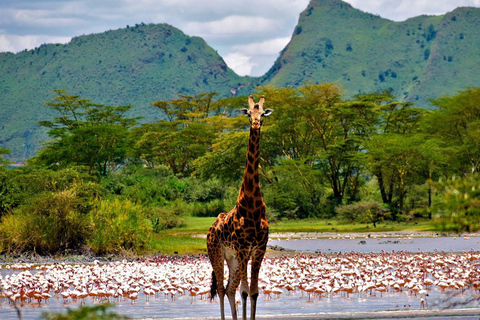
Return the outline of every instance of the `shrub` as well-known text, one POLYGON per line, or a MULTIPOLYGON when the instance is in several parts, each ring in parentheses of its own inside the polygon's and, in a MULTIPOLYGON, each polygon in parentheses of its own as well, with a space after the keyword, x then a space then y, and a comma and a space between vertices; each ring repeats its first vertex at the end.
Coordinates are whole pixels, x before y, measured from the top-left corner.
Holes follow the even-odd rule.
POLYGON ((78 251, 84 243, 87 233, 85 209, 88 207, 77 194, 75 188, 64 191, 43 193, 35 197, 29 204, 21 206, 2 218, 2 223, 0 227, 0 234, 3 251, 11 253, 30 251, 36 252, 40 254, 52 254, 65 253, 69 251, 78 251))
POLYGON ((469 176, 461 178, 453 178, 444 182, 437 183, 440 190, 441 197, 438 202, 433 208, 433 213, 437 226, 443 231, 456 231, 454 232, 466 231, 470 232, 480 230, 480 177, 477 173, 469 176))
POLYGON ((49 320, 89 320, 93 319, 97 320, 118 319, 129 319, 128 317, 112 312, 106 310, 114 305, 108 304, 104 304, 93 306, 82 306, 77 309, 68 309, 66 314, 60 314, 48 313, 46 312, 42 313, 42 319, 49 320))
POLYGON ((374 227, 376 227, 376 223, 383 221, 384 219, 388 217, 385 210, 383 209, 381 204, 376 202, 359 202, 348 205, 341 206, 336 208, 336 211, 340 218, 345 220, 349 222, 368 223, 373 223, 374 227))
POLYGON ((149 206, 164 206, 168 201, 172 201, 183 196, 185 187, 184 183, 174 176, 170 174, 165 168, 161 167, 158 169, 146 168, 142 168, 134 166, 130 166, 124 168, 118 172, 112 174, 102 180, 102 184, 110 193, 121 196, 130 200, 136 204, 141 204, 146 207, 149 206))
POLYGON ((144 208, 128 200, 113 199, 101 201, 95 209, 90 212, 89 217, 90 227, 92 231, 87 240, 87 245, 91 248, 94 253, 99 255, 125 253, 129 252, 136 253, 141 253, 149 250, 151 247, 152 225, 147 216, 144 208))
POLYGON ((185 191, 183 199, 188 202, 208 202, 214 200, 218 200, 223 199, 225 195, 225 191, 226 187, 219 179, 211 179, 201 180, 194 177, 190 178, 184 179, 185 183, 185 191))
POLYGON ((328 201, 326 194, 326 189, 317 176, 314 175, 312 169, 290 161, 283 161, 281 165, 276 166, 272 183, 268 183, 262 184, 262 190, 267 207, 272 212, 276 212, 275 216, 279 218, 291 218, 325 217, 330 216, 328 201), (299 170, 303 173, 299 178, 298 174, 299 170), (300 165, 302 169, 297 169, 300 165))
POLYGON ((227 208, 223 199, 216 199, 209 202, 201 203, 203 202, 196 202, 194 205, 193 212, 192 212, 194 216, 203 217, 216 217, 220 213, 229 211, 232 208, 227 208))
POLYGON ((75 168, 70 168, 57 171, 33 168, 25 167, 27 168, 9 170, 2 167, 0 170, 0 214, 6 213, 32 199, 36 199, 38 194, 45 192, 55 192, 69 189, 73 185, 80 184, 83 182, 91 181, 91 178, 83 172, 84 168, 79 167, 75 168))
POLYGON ((183 213, 182 209, 174 205, 174 206, 150 208, 146 210, 146 216, 150 221, 152 228, 153 232, 157 233, 163 230, 169 229, 180 226, 184 225, 184 221, 180 217, 183 213))

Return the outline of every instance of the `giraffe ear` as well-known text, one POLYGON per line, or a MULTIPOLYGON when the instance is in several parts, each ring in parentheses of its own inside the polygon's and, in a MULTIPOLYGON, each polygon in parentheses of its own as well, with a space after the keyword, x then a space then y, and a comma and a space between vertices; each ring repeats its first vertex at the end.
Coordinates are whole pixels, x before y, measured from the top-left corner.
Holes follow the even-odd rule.
POLYGON ((243 108, 239 110, 240 113, 246 116, 249 116, 249 109, 243 108))
POLYGON ((264 110, 264 112, 263 116, 269 116, 272 112, 273 114, 273 111, 275 110, 271 109, 267 108, 269 109, 264 110))
POLYGON ((265 101, 265 97, 266 96, 262 95, 259 101, 259 103, 258 103, 261 108, 263 108, 263 105, 265 101))
POLYGON ((253 97, 251 94, 248 99, 249 107, 251 109, 253 109, 255 105, 253 98, 253 97))

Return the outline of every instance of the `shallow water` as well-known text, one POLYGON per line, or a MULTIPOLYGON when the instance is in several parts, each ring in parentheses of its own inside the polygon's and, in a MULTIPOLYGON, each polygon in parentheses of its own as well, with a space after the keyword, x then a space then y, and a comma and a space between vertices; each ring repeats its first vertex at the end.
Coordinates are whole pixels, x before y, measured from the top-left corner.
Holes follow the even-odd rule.
MULTIPOLYGON (((305 293, 297 292, 292 294, 285 293, 279 296, 266 297, 263 293, 259 298, 257 314, 266 316, 271 315, 330 313, 353 312, 372 312, 382 310, 421 310, 420 298, 406 293, 393 292, 373 295, 356 293, 348 296, 340 295, 325 297, 309 297, 305 293)), ((175 300, 162 296, 148 300, 141 294, 135 304, 125 300, 113 301, 116 306, 110 310, 134 318, 174 318, 179 317, 196 319, 220 316, 218 298, 212 302, 208 300, 193 299, 187 296, 177 297, 175 300)), ((76 308, 80 303, 63 304, 62 299, 57 299, 45 304, 29 303, 21 307, 23 319, 39 319, 42 312, 65 312, 66 308, 76 308)), ((449 298, 448 302, 443 301, 448 295, 437 290, 430 293, 428 299, 429 309, 443 309, 453 303, 467 300, 471 292, 467 292, 461 295, 449 298)), ((17 314, 11 304, 4 302, 0 308, 0 319, 15 319, 17 314)), ((462 306, 462 308, 478 307, 478 302, 462 306)), ((226 315, 230 317, 230 310, 226 301, 226 315)), ((88 299, 86 304, 90 305, 98 303, 88 299)), ((237 301, 241 296, 237 295, 237 301)), ((433 319, 443 319, 439 317, 433 319)))
MULTIPOLYGON (((370 312, 389 310, 405 311, 412 310, 421 310, 421 298, 406 290, 400 292, 392 289, 387 292, 372 292, 327 294, 320 296, 311 296, 300 290, 289 292, 284 288, 282 294, 269 296, 260 293, 257 314, 267 316, 296 314, 304 315, 322 313, 361 312, 370 312)), ((480 237, 473 237, 467 240, 462 238, 441 237, 437 238, 382 238, 378 239, 368 238, 345 239, 281 240, 271 240, 269 244, 306 252, 321 252, 325 253, 342 252, 352 252, 373 253, 398 251, 425 252, 444 251, 448 253, 480 249, 480 237)), ((205 298, 176 295, 174 299, 161 292, 148 299, 140 290, 138 299, 134 301, 125 298, 109 301, 116 305, 112 311, 134 318, 189 318, 196 319, 219 316, 219 304, 218 299, 211 302, 205 298)), ((468 287, 461 290, 441 290, 437 287, 430 290, 426 302, 427 309, 434 310, 457 308, 479 308, 478 293, 468 287), (466 304, 472 297, 477 298, 466 304)), ((40 304, 34 300, 21 306, 23 319, 40 319, 42 312, 65 312, 67 308, 76 308, 84 301, 80 300, 66 302, 58 295, 40 304)), ((0 299, 0 319, 16 319, 16 313, 11 303, 5 299, 0 299)), ((209 278, 210 268, 206 260, 194 265, 209 278)), ((1 269, 2 280, 7 275, 15 275, 22 271, 1 269)), ((101 302, 87 297, 85 303, 90 306, 101 302)), ((460 316, 456 319, 478 319, 478 316, 460 316)), ((230 310, 226 301, 226 315, 230 318, 230 310)), ((444 319, 455 318, 438 316, 430 319, 444 319)), ((37 271, 31 267, 30 272, 34 275, 37 271)), ((236 300, 241 300, 238 294, 236 300)))
POLYGON ((421 252, 460 252, 480 249, 480 237, 413 237, 391 238, 387 237, 369 238, 361 238, 357 237, 352 239, 348 238, 336 238, 328 239, 324 238, 316 239, 272 239, 268 242, 270 246, 279 246, 284 248, 301 252, 320 252, 325 253, 344 252, 375 253, 396 251, 421 252))

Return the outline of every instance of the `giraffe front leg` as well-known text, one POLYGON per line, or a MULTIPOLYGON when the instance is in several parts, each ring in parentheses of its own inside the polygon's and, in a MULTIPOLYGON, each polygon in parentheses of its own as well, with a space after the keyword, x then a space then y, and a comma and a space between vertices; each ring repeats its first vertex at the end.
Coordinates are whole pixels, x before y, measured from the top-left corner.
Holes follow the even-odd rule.
POLYGON ((226 294, 229 300, 231 309, 232 315, 233 320, 237 320, 237 314, 235 297, 236 295, 236 291, 242 278, 242 275, 247 272, 247 264, 246 260, 248 256, 242 252, 240 252, 231 259, 227 259, 227 263, 229 267, 229 281, 226 290, 226 294))
POLYGON ((252 257, 251 274, 250 290, 251 304, 251 320, 255 320, 256 314, 257 301, 259 293, 258 287, 259 275, 260 268, 265 252, 264 250, 261 252, 259 252, 252 257))
POLYGON ((242 275, 240 290, 242 299, 242 319, 245 320, 246 320, 247 308, 247 298, 249 294, 249 292, 248 277, 247 272, 244 272, 242 275))
POLYGON ((226 261, 229 269, 229 280, 227 284, 226 290, 226 294, 231 308, 232 319, 237 320, 237 315, 235 299, 236 290, 238 283, 235 278, 237 277, 238 271, 238 262, 236 256, 232 255, 226 257, 226 261))

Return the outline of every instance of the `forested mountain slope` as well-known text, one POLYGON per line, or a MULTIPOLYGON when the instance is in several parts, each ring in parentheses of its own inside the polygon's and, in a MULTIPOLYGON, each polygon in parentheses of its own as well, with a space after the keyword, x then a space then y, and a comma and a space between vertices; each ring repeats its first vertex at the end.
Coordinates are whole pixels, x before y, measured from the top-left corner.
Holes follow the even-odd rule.
POLYGON ((229 69, 221 57, 201 38, 188 36, 174 27, 164 24, 140 25, 103 33, 75 37, 69 44, 45 44, 33 50, 26 50, 17 54, 7 53, 0 53, 0 147, 9 148, 13 153, 12 157, 14 161, 20 161, 33 155, 35 150, 46 137, 36 122, 50 119, 55 115, 43 104, 50 101, 55 95, 52 90, 61 89, 95 102, 110 105, 134 105, 134 116, 144 116, 146 121, 155 121, 158 117, 154 108, 148 107, 154 101, 173 98, 178 94, 196 94, 204 92, 218 92, 220 97, 230 96, 232 87, 241 93, 243 86, 251 80, 239 76, 229 69))
POLYGON ((467 86, 478 86, 480 82, 479 62, 480 56, 480 9, 467 7, 460 8, 441 16, 420 16, 401 22, 394 22, 375 15, 363 12, 340 0, 312 0, 306 10, 302 12, 290 42, 282 52, 274 65, 264 77, 262 82, 277 86, 298 86, 307 81, 318 82, 336 82, 343 86, 348 95, 390 89, 397 99, 413 101, 420 107, 429 107, 428 99, 453 94, 467 86))
POLYGON ((33 50, 26 50, 16 54, 0 52, 0 147, 12 150, 9 160, 19 162, 31 157, 47 137, 36 122, 53 118, 56 114, 43 104, 55 96, 52 90, 61 89, 95 102, 110 105, 133 105, 132 116, 143 116, 146 122, 156 121, 160 115, 148 105, 155 101, 175 98, 179 94, 193 95, 205 92, 219 92, 218 97, 228 97, 232 91, 240 95, 247 95, 253 92, 256 85, 290 86, 297 87, 307 82, 321 83, 332 82, 341 85, 347 98, 357 93, 367 93, 388 89, 400 101, 413 101, 417 107, 430 108, 429 99, 452 94, 467 87, 480 85, 480 8, 462 7, 441 16, 420 16, 401 22, 395 22, 359 10, 340 0, 312 0, 300 16, 290 42, 282 51, 272 67, 262 78, 240 77, 231 70, 217 53, 200 38, 187 36, 181 31, 167 24, 141 24, 98 34, 78 36, 67 44, 45 44, 33 50))

